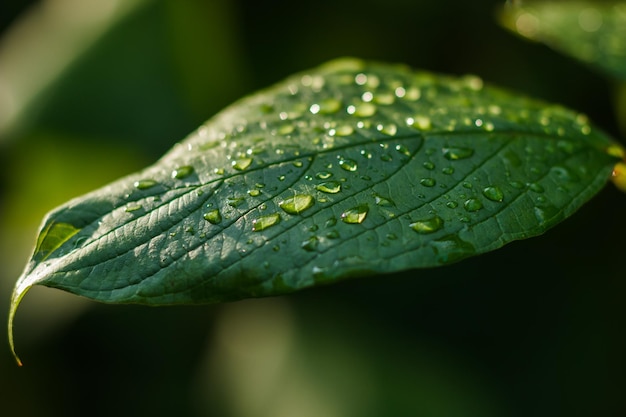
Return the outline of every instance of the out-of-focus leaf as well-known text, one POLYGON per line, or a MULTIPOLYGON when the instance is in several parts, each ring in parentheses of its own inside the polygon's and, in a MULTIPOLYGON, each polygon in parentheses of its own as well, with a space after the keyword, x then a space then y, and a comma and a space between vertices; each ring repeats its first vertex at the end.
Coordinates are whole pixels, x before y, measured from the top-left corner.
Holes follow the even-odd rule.
POLYGON ((65 204, 48 215, 43 224, 35 251, 14 291, 9 324, 22 297, 33 284, 56 287, 103 302, 160 305, 206 303, 278 294, 358 276, 444 265, 497 248, 510 241, 538 235, 570 215, 605 185, 623 150, 589 123, 584 115, 487 86, 476 76, 453 78, 395 66, 346 59, 291 77, 276 86, 244 99, 218 114, 149 168, 65 204))
POLYGON ((622 80, 626 80, 626 2, 546 2, 532 1, 522 3, 518 6, 508 6, 503 9, 501 20, 504 26, 526 38, 544 43, 563 53, 571 56, 622 80))

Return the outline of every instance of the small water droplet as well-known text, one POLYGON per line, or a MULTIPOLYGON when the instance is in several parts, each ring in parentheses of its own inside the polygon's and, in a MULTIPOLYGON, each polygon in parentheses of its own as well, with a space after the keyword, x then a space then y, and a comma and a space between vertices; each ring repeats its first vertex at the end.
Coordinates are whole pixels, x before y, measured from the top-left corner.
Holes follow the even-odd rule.
POLYGON ((358 224, 362 223, 365 219, 367 215, 370 207, 366 204, 361 205, 357 206, 343 212, 341 216, 341 220, 345 223, 352 224, 358 224))
POLYGON ((528 187, 531 191, 539 193, 543 193, 545 190, 543 186, 537 183, 531 183, 527 185, 529 186, 528 187))
POLYGON ((464 208, 469 212, 474 212, 480 210, 483 206, 482 202, 478 199, 474 198, 469 198, 471 199, 466 200, 464 204, 464 208))
POLYGON ((435 168, 435 164, 429 161, 427 161, 423 163, 424 168, 428 170, 434 170, 435 168))
POLYGON ((271 214, 259 217, 253 221, 252 231, 257 232, 262 231, 279 223, 280 221, 280 214, 276 213, 271 214))
POLYGON ((337 99, 333 98, 329 98, 322 100, 319 104, 319 113, 325 114, 329 114, 336 113, 341 107, 341 101, 337 99))
POLYGON ((290 214, 299 214, 313 206, 314 200, 313 196, 306 194, 297 194, 280 202, 279 205, 284 211, 290 214))
POLYGON ((227 204, 235 208, 239 206, 245 202, 245 198, 243 197, 228 197, 227 200, 227 204))
POLYGON ((336 230, 332 230, 327 233, 326 236, 329 239, 336 239, 340 238, 340 235, 338 231, 336 230))
POLYGON ((455 171, 453 167, 445 167, 442 169, 442 173, 447 174, 445 175, 450 175, 454 173, 455 171))
POLYGON ((461 239, 458 235, 449 235, 431 242, 433 249, 438 256, 439 263, 449 263, 458 261, 476 253, 475 247, 470 243, 461 239))
POLYGON ((331 172, 327 171, 321 171, 317 173, 316 173, 315 177, 318 179, 324 180, 329 178, 332 177, 333 174, 331 172))
POLYGON ((325 223, 325 226, 326 228, 333 227, 337 224, 337 218, 333 216, 333 217, 328 218, 325 223))
POLYGON ((454 201, 450 201, 446 203, 446 206, 449 208, 453 209, 457 207, 458 207, 458 203, 454 201))
POLYGON ((126 206, 125 211, 129 213, 137 211, 142 209, 143 207, 141 204, 133 203, 126 206))
POLYGON ((158 184, 158 182, 154 180, 149 179, 145 179, 143 180, 135 181, 134 183, 134 187, 140 190, 143 190, 148 189, 158 184))
POLYGON ((412 123, 410 123, 410 125, 422 131, 426 131, 431 130, 432 126, 432 124, 431 119, 427 116, 423 116, 419 115, 412 118, 412 123))
POLYGON ((311 252, 316 251, 319 244, 319 239, 317 236, 313 236, 309 238, 302 242, 301 247, 305 250, 311 252))
POLYGON ((443 228, 444 221, 440 216, 435 216, 427 219, 420 220, 410 224, 411 228, 418 233, 423 234, 428 234, 433 233, 443 228))
POLYGON ((391 136, 395 135, 397 132, 397 126, 394 124, 378 124, 376 127, 377 130, 382 133, 391 136))
POLYGON ((252 157, 250 158, 245 157, 247 158, 240 158, 233 161, 232 162, 232 167, 238 171, 242 171, 246 169, 250 166, 253 161, 252 157))
POLYGON ((436 180, 433 178, 424 178, 420 180, 420 184, 426 187, 432 187, 436 185, 436 180))
POLYGON ((395 146, 396 151, 406 156, 411 156, 411 152, 410 151, 406 146, 400 144, 395 146))
POLYGON ((357 170, 358 167, 357 162, 351 159, 340 159, 339 164, 341 168, 347 171, 353 172, 357 170))
POLYGON ((203 217, 206 220, 210 223, 215 225, 220 223, 222 221, 222 217, 218 209, 214 209, 204 214, 203 217))
POLYGON ((458 160, 468 158, 472 156, 474 152, 474 150, 470 148, 456 147, 446 147, 442 149, 443 155, 446 159, 451 160, 458 160))
POLYGON ((504 195, 501 189, 495 186, 489 186, 483 189, 483 194, 487 199, 498 202, 502 202, 504 198, 504 195))
POLYGON ((171 176, 172 178, 179 179, 183 179, 187 177, 193 173, 195 169, 191 166, 181 166, 172 171, 171 176))
POLYGON ((317 185, 316 188, 317 190, 322 192, 331 194, 335 194, 341 191, 341 183, 337 181, 329 181, 317 185))
POLYGON ((385 153, 380 156, 380 159, 385 162, 389 162, 393 161, 393 158, 390 154, 386 153, 385 153))
POLYGON ((295 161, 291 163, 293 164, 292 165, 299 168, 303 166, 303 162, 301 161, 295 161))
POLYGON ((381 206, 394 206, 395 204, 390 198, 384 197, 378 194, 374 194, 374 197, 376 205, 381 206))
POLYGON ((352 115, 360 117, 368 117, 372 116, 376 113, 377 109, 376 105, 372 103, 364 102, 357 105, 351 105, 347 107, 347 112, 352 115))
POLYGON ((251 197, 256 197, 260 195, 261 193, 261 191, 257 189, 250 189, 252 190, 248 190, 248 195, 253 196, 251 197))

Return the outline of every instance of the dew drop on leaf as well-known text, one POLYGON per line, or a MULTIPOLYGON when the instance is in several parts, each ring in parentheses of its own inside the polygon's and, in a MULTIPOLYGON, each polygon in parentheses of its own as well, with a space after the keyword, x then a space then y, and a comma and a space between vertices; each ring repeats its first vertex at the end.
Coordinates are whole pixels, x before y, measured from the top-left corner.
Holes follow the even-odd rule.
POLYGON ((480 210, 483 206, 482 202, 478 199, 474 198, 469 198, 471 199, 466 200, 464 204, 464 208, 469 212, 474 212, 480 210))
POLYGON ((410 224, 411 228, 418 233, 423 234, 428 234, 433 233, 443 228, 444 222, 442 218, 438 216, 436 216, 426 219, 420 220, 410 224))
POLYGON ((204 214, 203 217, 206 220, 210 223, 216 225, 214 224, 218 224, 222 221, 222 217, 218 209, 214 209, 204 214))
POLYGON ((153 187, 158 184, 158 182, 154 180, 149 179, 145 179, 143 180, 135 181, 134 183, 134 187, 140 190, 144 190, 153 187))
POLYGON ((487 199, 498 202, 502 202, 504 198, 504 195, 501 189, 495 186, 489 186, 483 189, 483 194, 487 199))
POLYGON ((358 206, 354 207, 343 212, 341 216, 341 220, 345 223, 352 224, 358 224, 362 223, 365 219, 369 211, 369 207, 366 203, 358 206))
POLYGON ((353 172, 357 170, 358 166, 357 162, 351 159, 341 159, 339 162, 340 167, 345 170, 348 171, 353 172))
POLYGON ((309 238, 302 242, 301 247, 305 250, 311 252, 316 251, 319 244, 319 239, 317 236, 313 236, 309 238))
POLYGON ((458 160, 468 158, 472 156, 474 152, 474 150, 470 148, 456 147, 447 147, 442 149, 443 155, 446 159, 451 160, 458 160))
POLYGON ((254 220, 253 221, 252 231, 257 232, 265 230, 279 223, 280 221, 280 214, 276 213, 271 214, 259 217, 254 220))
POLYGON ((242 171, 246 169, 250 166, 254 159, 250 158, 240 158, 233 161, 232 162, 232 166, 235 170, 242 171))
POLYGON ((316 189, 319 191, 330 194, 335 194, 340 192, 341 190, 341 183, 337 181, 329 181, 327 182, 321 183, 316 186, 316 189))
POLYGON ((188 165, 179 167, 172 171, 171 177, 177 179, 183 179, 187 177, 193 173, 195 169, 191 166, 188 165))
POLYGON ((420 180, 420 184, 426 187, 432 187, 436 185, 436 180, 433 178, 424 178, 420 180))
POLYGON ((313 196, 306 194, 298 194, 284 200, 279 203, 279 207, 287 213, 292 214, 299 214, 313 206, 314 200, 313 196))

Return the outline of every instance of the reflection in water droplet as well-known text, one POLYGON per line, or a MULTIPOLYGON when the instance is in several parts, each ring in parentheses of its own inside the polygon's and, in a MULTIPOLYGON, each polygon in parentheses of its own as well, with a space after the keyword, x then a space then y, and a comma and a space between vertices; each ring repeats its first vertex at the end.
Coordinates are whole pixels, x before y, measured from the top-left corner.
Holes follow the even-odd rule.
POLYGON ((299 214, 313 206, 314 202, 313 196, 306 194, 298 194, 284 200, 279 203, 279 206, 286 212, 290 214, 299 214))
POLYGON ((208 212, 203 215, 204 219, 208 221, 210 223, 216 225, 214 224, 219 224, 222 220, 221 214, 220 213, 218 209, 215 209, 208 212))
POLYGON ((464 207, 465 209, 470 212, 474 212, 480 210, 483 206, 482 202, 478 199, 474 198, 471 198, 466 201, 465 200, 464 207))
POLYGON ((420 220, 410 224, 410 227, 415 231, 421 234, 428 234, 433 233, 443 228, 444 222, 442 218, 438 216, 433 217, 425 220, 420 220))
POLYGON ((341 191, 341 183, 337 181, 329 181, 317 185, 316 188, 317 190, 322 192, 331 194, 335 194, 341 191))
POLYGON ((458 160, 467 158, 473 156, 474 150, 470 148, 456 147, 447 147, 441 149, 445 158, 449 160, 458 160))
POLYGON ((192 166, 181 166, 172 171, 171 176, 173 178, 178 179, 182 179, 187 177, 193 173, 194 169, 192 166))
POLYGON ((407 147, 403 145, 396 145, 395 149, 400 153, 406 156, 411 156, 411 153, 407 147))
POLYGON ((134 187, 140 190, 143 190, 148 189, 158 184, 158 182, 154 180, 149 179, 145 179, 143 180, 135 181, 134 183, 134 187))
POLYGON ((257 232, 262 231, 279 223, 280 221, 280 216, 277 212, 269 215, 262 216, 254 220, 253 219, 253 224, 252 231, 257 232))
POLYGON ((341 220, 345 223, 352 224, 358 224, 362 223, 365 219, 369 210, 368 204, 363 204, 358 206, 357 206, 345 211, 341 216, 341 220))
POLYGON ((357 162, 351 159, 341 159, 339 162, 340 167, 344 170, 353 172, 357 170, 358 167, 357 162))
POLYGON ((504 198, 504 195, 501 189, 495 186, 489 186, 483 189, 483 195, 490 200, 498 202, 502 202, 504 198))

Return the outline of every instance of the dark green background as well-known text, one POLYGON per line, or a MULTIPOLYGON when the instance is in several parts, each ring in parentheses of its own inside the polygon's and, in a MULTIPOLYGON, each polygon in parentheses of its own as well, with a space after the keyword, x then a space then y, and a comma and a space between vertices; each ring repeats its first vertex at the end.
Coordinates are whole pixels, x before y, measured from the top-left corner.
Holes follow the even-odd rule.
MULTIPOLYGON (((41 416, 160 415, 273 416, 621 416, 626 415, 626 320, 624 267, 625 197, 610 185, 577 214, 541 237, 515 243, 495 252, 448 267, 351 281, 279 298, 201 307, 156 308, 100 305, 49 289, 34 288, 17 312, 15 337, 25 367, 15 367, 7 346, 0 358, 0 396, 3 415, 41 416)), ((347 56, 406 63, 413 67, 453 74, 475 73, 489 82, 580 110, 613 136, 621 137, 613 108, 614 84, 588 68, 545 47, 522 40, 497 25, 496 12, 502 1, 321 0, 281 1, 154 1, 148 1, 106 33, 27 108, 21 128, 0 135, 0 322, 5 322, 11 288, 27 260, 41 216, 58 204, 147 165, 217 111, 242 96, 332 58, 347 56)), ((4 32, 29 2, 4 0, 0 13, 4 32)))

